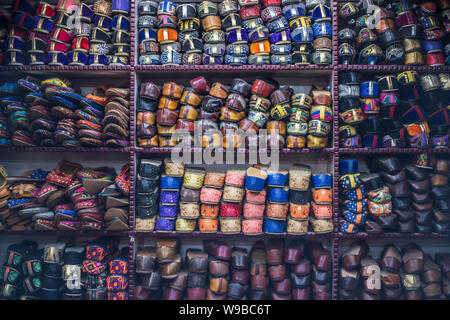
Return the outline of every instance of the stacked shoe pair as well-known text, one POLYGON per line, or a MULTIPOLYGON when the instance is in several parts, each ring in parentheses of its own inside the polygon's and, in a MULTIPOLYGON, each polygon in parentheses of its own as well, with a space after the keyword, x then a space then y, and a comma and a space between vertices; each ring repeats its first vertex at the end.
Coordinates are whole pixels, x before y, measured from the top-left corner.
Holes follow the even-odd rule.
MULTIPOLYGON (((9 213, 9 209, 7 208, 7 204, 11 193, 9 189, 10 187, 6 180, 8 176, 8 174, 4 166, 0 166, 0 216, 3 222, 3 217, 9 213)), ((0 230, 4 230, 5 227, 2 222, 0 225, 0 230)))
MULTIPOLYGON (((238 4, 238 1, 232 0, 225 0, 220 3, 218 8, 222 21, 222 30, 226 33, 227 43, 212 44, 205 45, 205 54, 212 55, 216 55, 220 57, 225 53, 224 62, 227 65, 238 66, 247 64, 248 60, 247 57, 250 51, 248 41, 254 41, 263 35, 262 30, 259 34, 254 23, 253 24, 249 14, 252 11, 247 7, 253 4, 249 1, 245 2, 243 1, 238 4), (251 30, 254 30, 253 33, 254 40, 250 39, 251 30)), ((206 39, 210 37, 205 34, 206 39)))
POLYGON ((12 244, 7 247, 4 261, 2 267, 1 297, 8 300, 19 299, 29 300, 34 299, 38 296, 42 287, 42 281, 41 276, 43 272, 41 259, 42 251, 37 251, 37 243, 27 240, 25 240, 20 243, 12 244))
POLYGON ((128 300, 128 267, 127 263, 128 259, 128 247, 123 247, 117 254, 112 256, 108 264, 109 271, 109 275, 106 279, 107 293, 108 300, 128 300))
POLYGON ((82 283, 81 274, 82 262, 84 258, 83 252, 85 247, 79 246, 75 247, 69 247, 65 249, 63 256, 62 275, 62 279, 65 284, 63 291, 63 300, 84 300, 85 289, 82 283))
MULTIPOLYGON (((367 210, 368 216, 364 219, 368 221, 365 227, 366 232, 373 232, 379 226, 384 232, 395 231, 388 227, 395 225, 395 223, 391 222, 397 219, 396 215, 392 213, 392 196, 390 190, 392 189, 385 185, 379 174, 367 174, 365 175, 361 175, 360 178, 364 186, 364 191, 367 197, 367 210)), ((399 229, 405 231, 404 229, 408 229, 408 223, 399 225, 399 229)))
MULTIPOLYGON (((105 90, 106 100, 104 104, 104 115, 101 121, 102 129, 102 135, 101 135, 104 145, 111 147, 127 147, 129 144, 129 132, 128 128, 129 124, 129 103, 128 99, 129 95, 129 90, 127 89, 111 87, 105 90)), ((96 138, 95 145, 98 145, 101 141, 97 136, 96 138)), ((89 140, 88 143, 93 144, 93 140, 89 140)), ((89 99, 90 95, 85 98, 89 99)))
MULTIPOLYGON (((160 177, 162 170, 162 162, 158 160, 152 160, 142 159, 137 170, 137 189, 136 187, 137 195, 136 224, 135 229, 138 231, 153 231, 155 227, 156 216, 158 212, 159 206, 160 188, 159 190, 160 181, 160 177)), ((181 174, 185 171, 183 166, 183 171, 181 174)))
POLYGON ((197 17, 197 8, 195 4, 178 4, 176 10, 178 21, 178 40, 181 47, 182 55, 182 65, 200 65, 202 62, 202 54, 204 49, 202 40, 200 36, 200 21, 197 17))
POLYGON ((433 232, 444 233, 449 233, 448 213, 450 212, 448 204, 448 180, 444 177, 448 172, 448 161, 442 159, 430 160, 434 163, 427 163, 423 162, 430 156, 421 153, 412 164, 402 167, 398 158, 390 157, 377 159, 374 164, 374 170, 381 170, 385 171, 381 175, 388 184, 391 190, 394 213, 397 219, 386 226, 392 230, 398 230, 400 232, 410 232, 429 233, 433 232))
POLYGON ((31 226, 38 230, 103 230, 103 221, 107 222, 104 228, 114 231, 121 231, 128 230, 128 199, 122 195, 128 196, 129 188, 129 167, 125 166, 117 177, 112 168, 84 169, 78 164, 62 161, 56 169, 49 173, 39 170, 29 173, 24 173, 23 177, 15 177, 10 179, 11 194, 15 197, 7 202, 7 209, 2 211, 2 220, 11 230, 24 230, 31 226), (105 214, 105 205, 107 209, 105 214))
MULTIPOLYGON (((30 33, 33 33, 34 19, 36 8, 34 4, 28 1, 19 0, 17 1, 13 1, 11 7, 12 14, 7 18, 9 23, 7 31, 4 33, 5 38, 2 42, 2 46, 1 50, 3 58, 3 65, 20 66, 32 61, 32 59, 36 58, 36 54, 28 52, 25 44, 30 37, 30 33)), ((45 34, 41 34, 45 37, 40 45, 40 50, 45 51, 49 37, 48 35, 54 24, 50 24, 50 30, 45 34)), ((46 56, 38 54, 40 58, 46 56)), ((40 63, 44 63, 45 59, 40 63)))
POLYGON ((139 39, 139 64, 143 65, 150 64, 160 64, 160 45, 157 41, 157 18, 158 2, 145 0, 139 2, 138 7, 139 19, 138 17, 139 39))
POLYGON ((340 177, 339 178, 339 188, 343 199, 340 210, 341 214, 339 231, 345 233, 355 233, 359 232, 360 228, 364 226, 366 222, 368 214, 367 201, 365 189, 360 177, 361 176, 359 172, 358 161, 353 159, 341 160, 339 166, 340 177))
MULTIPOLYGON (((160 47, 161 53, 159 63, 155 64, 170 65, 180 65, 182 62, 181 46, 178 40, 177 22, 178 22, 176 15, 177 4, 169 0, 164 0, 159 2, 157 12, 158 29, 156 34, 160 47)), ((140 33, 144 32, 143 39, 152 38, 155 31, 157 31, 153 29, 144 28, 140 29, 140 33)))
MULTIPOLYGON (((107 289, 111 289, 114 287, 107 286, 112 284, 112 279, 108 281, 108 277, 111 267, 110 262, 114 261, 118 254, 118 239, 108 238, 104 238, 89 242, 85 247, 85 255, 84 255, 81 267, 82 277, 85 290, 84 300, 112 300, 116 297, 118 299, 127 300, 128 298, 127 291, 118 291, 119 295, 114 291, 107 291, 107 289)), ((121 286, 126 287, 128 284, 126 277, 118 281, 117 288, 121 286)), ((123 267, 123 262, 118 264, 123 267)), ((119 268, 117 269, 124 270, 123 268, 119 268)))
POLYGON ((415 243, 410 243, 404 246, 401 251, 393 244, 385 245, 380 255, 380 259, 373 259, 369 252, 371 248, 362 240, 351 245, 341 256, 342 265, 339 278, 339 295, 341 299, 382 300, 439 300, 448 295, 448 283, 445 283, 445 268, 448 269, 447 255, 442 253, 436 253, 434 258, 426 253, 415 243))

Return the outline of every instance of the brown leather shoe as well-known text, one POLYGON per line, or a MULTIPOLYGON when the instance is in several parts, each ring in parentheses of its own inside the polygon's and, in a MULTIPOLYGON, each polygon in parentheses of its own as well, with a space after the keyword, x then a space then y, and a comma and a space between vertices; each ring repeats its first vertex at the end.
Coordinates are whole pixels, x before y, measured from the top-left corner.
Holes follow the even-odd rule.
POLYGON ((400 253, 394 244, 389 244, 384 247, 384 248, 381 255, 381 267, 388 270, 395 272, 398 272, 401 266, 402 260, 400 253))
POLYGON ((342 257, 342 264, 343 268, 348 269, 352 269, 360 267, 361 257, 367 253, 369 249, 367 245, 364 240, 362 240, 351 245, 350 248, 345 251, 342 257))
POLYGON ((433 261, 429 255, 425 255, 425 257, 422 276, 423 281, 428 284, 435 283, 440 283, 442 279, 442 276, 441 271, 438 265, 433 261))
POLYGON ((324 248, 320 242, 308 242, 307 245, 306 249, 309 259, 311 260, 318 270, 323 271, 329 271, 331 267, 331 255, 329 251, 324 248))
POLYGON ((424 264, 424 254, 420 247, 413 243, 409 243, 402 250, 402 256, 403 268, 406 273, 411 273, 413 274, 422 272, 424 264))

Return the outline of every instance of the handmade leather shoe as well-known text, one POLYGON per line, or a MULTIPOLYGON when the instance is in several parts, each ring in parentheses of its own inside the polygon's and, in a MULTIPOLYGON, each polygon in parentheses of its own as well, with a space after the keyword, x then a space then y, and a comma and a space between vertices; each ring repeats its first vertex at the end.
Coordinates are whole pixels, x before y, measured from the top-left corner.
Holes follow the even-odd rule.
POLYGON ((448 160, 442 159, 438 159, 435 164, 434 167, 436 173, 440 173, 446 175, 448 175, 450 170, 450 163, 448 160))
POLYGON ((390 174, 386 172, 381 172, 380 174, 382 178, 386 183, 391 184, 395 184, 402 181, 406 180, 406 170, 407 169, 403 168, 398 172, 393 174, 390 174))
POLYGON ((329 271, 326 272, 317 270, 315 267, 314 265, 312 274, 313 278, 311 279, 319 284, 325 284, 330 282, 331 276, 331 272, 329 271))
POLYGON ((283 253, 284 249, 282 240, 276 239, 271 241, 270 241, 266 249, 267 264, 272 265, 278 265, 282 263, 283 261, 283 253))
POLYGON ((268 286, 269 282, 269 278, 266 276, 260 275, 256 275, 251 277, 251 288, 255 290, 260 290, 265 291, 268 286))
POLYGON ((423 296, 427 299, 437 299, 441 296, 442 292, 442 289, 441 284, 435 283, 431 283, 433 284, 427 284, 422 287, 423 296))
POLYGON ((413 166, 405 166, 406 170, 408 179, 416 181, 421 181, 429 178, 429 172, 421 168, 420 168, 413 166))
POLYGON ((428 179, 427 179, 420 181, 415 181, 411 180, 407 181, 409 182, 411 191, 418 193, 421 193, 426 192, 429 190, 430 186, 430 180, 428 179))
POLYGON ((248 254, 246 249, 242 248, 232 248, 232 254, 231 263, 233 268, 236 269, 243 269, 247 270, 249 268, 250 264, 250 258, 248 254))
POLYGON ((417 233, 426 234, 431 233, 433 230, 433 228, 431 224, 419 224, 417 222, 415 228, 417 233))
POLYGON ((206 294, 206 288, 203 288, 195 287, 193 288, 188 288, 187 291, 187 299, 190 300, 205 300, 206 294))
POLYGON ((294 288, 292 291, 292 299, 295 300, 309 300, 311 295, 310 288, 294 288))
POLYGON ((382 270, 381 273, 381 281, 383 285, 384 288, 397 287, 401 286, 400 285, 400 277, 399 273, 386 270, 382 270))
POLYGON ((306 247, 306 251, 309 258, 314 264, 318 270, 323 271, 329 271, 331 267, 331 255, 329 251, 324 248, 320 242, 309 242, 306 247))
POLYGON ((435 186, 431 188, 431 193, 434 199, 438 200, 445 199, 449 198, 450 194, 450 188, 447 186, 435 186))
POLYGON ((185 290, 187 286, 188 272, 184 270, 181 270, 176 277, 170 281, 170 288, 177 289, 175 290, 183 291, 185 290))
POLYGON ((450 222, 450 214, 446 213, 443 212, 437 209, 434 209, 433 212, 433 220, 438 223, 443 223, 450 222))
POLYGON ((339 285, 345 290, 352 291, 356 290, 357 287, 359 283, 360 275, 358 270, 348 270, 344 268, 341 268, 340 272, 339 285))
POLYGON ((430 256, 426 255, 425 258, 422 276, 422 280, 426 283, 428 284, 435 283, 440 283, 442 279, 442 276, 441 271, 438 265, 432 260, 430 256))
POLYGON ((411 243, 407 245, 402 249, 402 256, 403 268, 405 272, 413 274, 420 273, 423 271, 424 261, 424 254, 422 250, 415 244, 411 243))
POLYGON ((364 255, 368 252, 369 248, 365 242, 365 241, 362 240, 358 242, 353 244, 352 244, 350 248, 344 252, 343 256, 342 257, 342 264, 343 268, 348 269, 352 269, 356 268, 360 266, 361 259, 363 255, 364 255))
POLYGON ((433 221, 432 223, 433 231, 437 233, 445 234, 449 234, 450 232, 450 222, 440 222, 433 221))
POLYGON ((423 193, 416 193, 411 191, 410 194, 412 201, 416 203, 426 203, 429 201, 429 197, 430 193, 429 192, 423 193))
POLYGON ((414 218, 414 211, 412 210, 400 210, 394 209, 392 213, 396 214, 398 218, 398 221, 408 221, 414 218))
POLYGON ((285 278, 286 276, 286 266, 281 264, 273 266, 270 266, 268 270, 269 272, 269 276, 272 281, 279 281, 285 278))
POLYGON ((448 199, 439 199, 435 200, 435 207, 439 210, 440 210, 445 213, 450 213, 450 199, 446 198, 448 199))
POLYGON ((392 200, 392 205, 393 209, 404 210, 406 210, 410 208, 411 204, 411 199, 408 197, 393 197, 392 200))
POLYGON ((369 233, 370 234, 378 234, 383 232, 383 231, 380 225, 374 221, 370 220, 369 219, 366 223, 365 228, 365 232, 369 233))
POLYGON ((303 255, 304 247, 304 241, 299 239, 300 240, 294 240, 289 243, 286 247, 284 253, 284 263, 291 264, 298 264, 300 261, 303 255))
POLYGON ((302 276, 296 275, 295 273, 291 273, 291 277, 292 283, 293 288, 308 288, 310 285, 311 281, 311 277, 309 274, 302 276))
POLYGON ((415 219, 417 224, 422 224, 422 225, 431 223, 433 214, 433 211, 431 210, 427 210, 423 211, 415 211, 415 219))
POLYGON ((247 285, 249 278, 250 280, 250 275, 249 271, 245 270, 234 269, 232 272, 232 274, 231 278, 233 282, 242 283, 240 284, 247 285))
POLYGON ((229 272, 229 263, 225 261, 217 260, 210 260, 209 263, 209 269, 208 267, 209 273, 210 275, 219 277, 226 276, 229 272))
MULTIPOLYGON (((433 207, 433 201, 430 200, 427 202, 419 204, 417 203, 412 203, 412 207, 417 211, 424 211, 431 210, 433 207)), ((434 201, 437 203, 439 200, 434 201)))
POLYGON ((407 221, 398 221, 398 232, 403 233, 414 233, 415 231, 415 223, 414 219, 411 219, 407 221))
POLYGON ((231 258, 231 249, 229 246, 222 242, 217 240, 205 240, 203 243, 205 251, 209 254, 213 256, 217 259, 224 260, 230 260, 231 258))
POLYGON ((363 290, 361 290, 359 296, 360 300, 369 300, 367 301, 376 300, 380 300, 381 298, 379 294, 372 294, 363 290))
POLYGON ((440 174, 435 174, 431 176, 430 181, 432 186, 447 186, 448 184, 448 178, 446 175, 440 174))
POLYGON ((343 300, 351 300, 355 299, 356 295, 357 295, 357 291, 356 289, 352 290, 346 290, 341 287, 339 289, 339 298, 343 300))
POLYGON ((392 244, 387 244, 384 248, 381 255, 381 267, 388 270, 395 272, 398 272, 401 266, 402 260, 400 253, 396 247, 392 244))
POLYGON ((442 271, 444 276, 448 279, 450 279, 450 253, 436 253, 435 257, 435 261, 437 265, 438 264, 442 271))
POLYGON ((276 293, 285 295, 290 294, 291 290, 291 280, 288 278, 286 278, 280 281, 275 281, 277 282, 272 281, 272 291, 273 289, 276 293))
POLYGON ((378 223, 384 232, 389 232, 396 231, 398 228, 397 217, 396 215, 392 213, 384 216, 374 216, 373 219, 376 223, 378 223))
POLYGON ((318 282, 312 281, 312 285, 311 287, 314 294, 321 293, 329 293, 330 289, 330 283, 323 285, 316 283, 318 282))
POLYGON ((394 157, 380 157, 375 160, 372 164, 374 170, 372 171, 384 171, 390 174, 394 174, 398 172, 400 170, 401 164, 398 158, 394 157))
POLYGON ((312 266, 309 260, 304 258, 299 263, 292 266, 291 267, 291 271, 294 273, 298 276, 302 276, 309 275, 312 270, 312 266))
POLYGON ((400 299, 402 294, 402 290, 400 286, 398 287, 387 287, 383 289, 383 293, 386 299, 389 299, 393 300, 400 299))
POLYGON ((267 291, 263 290, 252 290, 250 294, 249 300, 266 300, 268 295, 267 291))
POLYGON ((422 290, 405 290, 404 296, 405 294, 405 300, 421 300, 423 299, 422 290))
POLYGON ((195 288, 193 287, 206 288, 207 276, 206 274, 198 273, 189 273, 187 283, 188 288, 195 288))
POLYGON ((409 183, 405 180, 395 184, 389 185, 389 189, 392 196, 393 197, 407 197, 409 194, 409 183))

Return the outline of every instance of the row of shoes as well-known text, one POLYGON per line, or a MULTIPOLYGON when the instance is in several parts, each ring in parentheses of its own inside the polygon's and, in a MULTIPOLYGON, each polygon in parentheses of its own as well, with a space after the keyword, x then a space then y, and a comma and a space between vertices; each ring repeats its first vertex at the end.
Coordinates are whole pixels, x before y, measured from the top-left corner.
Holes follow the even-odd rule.
POLYGON ((129 1, 121 0, 97 0, 94 4, 78 1, 58 1, 55 5, 48 2, 41 1, 36 5, 28 0, 12 0, 11 11, 3 10, 0 28, 0 63, 12 66, 30 65, 73 66, 80 66, 89 65, 94 66, 113 65, 120 66, 129 64, 130 47, 130 21, 129 17, 130 5, 129 1))
POLYGON ((403 246, 401 250, 391 243, 384 246, 379 259, 373 258, 370 252, 370 248, 363 240, 350 245, 340 258, 339 285, 339 299, 362 300, 415 300, 430 299, 437 300, 450 298, 450 254, 437 252, 433 255, 425 253, 423 249, 415 243, 409 243, 403 246))
POLYGON ((341 3, 338 10, 339 14, 339 63, 350 64, 356 63, 361 64, 422 65, 437 66, 448 64, 450 48, 448 42, 448 35, 450 31, 450 4, 446 1, 428 1, 424 2, 402 1, 400 3, 384 1, 377 1, 376 5, 371 3, 370 8, 361 3, 349 2, 341 3))
POLYGON ((61 230, 74 231, 78 230, 97 231, 103 230, 110 231, 128 231, 129 181, 129 164, 123 167, 118 176, 113 168, 104 167, 95 169, 84 168, 79 164, 64 160, 58 164, 57 168, 49 172, 38 170, 27 172, 21 177, 9 177, 5 189, 8 195, 0 212, 2 227, 17 231, 29 230, 29 229, 50 231, 61 230))
POLYGON ((135 288, 134 297, 139 300, 155 299, 178 300, 185 298, 189 300, 240 300, 244 299, 257 300, 310 300, 331 300, 330 290, 331 278, 331 253, 318 242, 305 242, 301 240, 295 240, 286 244, 278 240, 272 240, 266 245, 261 241, 255 242, 250 251, 240 247, 231 247, 219 240, 204 240, 203 249, 187 249, 184 262, 179 253, 181 242, 175 238, 166 238, 156 240, 156 247, 144 247, 136 253, 135 270, 138 275, 139 283, 135 288))
POLYGON ((129 147, 129 89, 118 88, 110 85, 95 87, 92 92, 86 95, 81 94, 81 89, 74 86, 66 79, 54 78, 39 79, 29 76, 15 81, 4 82, 0 87, 0 146, 33 147, 56 147, 60 146, 69 148, 82 147, 129 147))

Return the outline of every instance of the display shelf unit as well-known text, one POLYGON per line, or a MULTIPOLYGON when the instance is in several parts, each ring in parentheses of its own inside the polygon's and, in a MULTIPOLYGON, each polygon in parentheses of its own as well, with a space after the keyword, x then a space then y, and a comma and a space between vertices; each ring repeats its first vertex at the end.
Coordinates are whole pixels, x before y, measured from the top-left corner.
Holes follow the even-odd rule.
MULTIPOLYGON (((450 72, 450 66, 362 65, 344 65, 338 63, 338 19, 337 15, 338 1, 332 0, 332 25, 333 29, 332 46, 333 63, 328 66, 278 66, 274 65, 258 66, 249 65, 236 67, 223 65, 211 66, 146 66, 138 64, 137 7, 138 0, 130 0, 131 45, 130 64, 125 66, 0 66, 0 83, 12 75, 42 75, 47 74, 56 76, 75 77, 80 82, 102 81, 107 83, 112 79, 129 82, 130 92, 130 146, 126 148, 44 148, 40 147, 30 148, 9 147, 1 149, 0 164, 5 157, 9 159, 21 153, 37 152, 54 154, 79 153, 84 157, 90 153, 99 154, 108 153, 104 160, 105 164, 119 155, 126 156, 130 163, 130 196, 129 231, 120 232, 50 231, 0 231, 0 241, 8 242, 12 238, 32 238, 38 239, 52 236, 77 238, 114 236, 123 238, 129 245, 129 296, 132 300, 135 286, 134 267, 135 253, 138 243, 144 239, 153 239, 161 237, 178 237, 199 242, 208 238, 218 238, 226 242, 231 240, 252 243, 259 239, 279 238, 288 240, 298 238, 313 241, 330 241, 332 258, 332 299, 338 299, 339 252, 343 243, 354 240, 364 239, 368 241, 436 241, 450 248, 450 235, 442 234, 394 233, 372 234, 363 233, 353 234, 344 234, 339 232, 339 195, 338 182, 340 157, 352 155, 359 156, 377 154, 416 154, 424 152, 446 155, 450 154, 450 149, 433 149, 423 150, 411 148, 394 149, 390 148, 370 149, 365 148, 355 149, 339 148, 339 101, 338 97, 339 73, 350 70, 370 74, 394 73, 409 70, 413 70, 424 73, 450 72), (264 234, 256 236, 240 234, 206 233, 194 232, 189 234, 172 232, 167 233, 134 231, 135 217, 135 192, 136 166, 140 156, 167 156, 177 148, 144 148, 136 146, 135 140, 136 107, 138 100, 138 86, 142 79, 149 81, 158 81, 171 80, 175 77, 187 80, 200 75, 229 78, 244 75, 250 79, 260 76, 275 76, 289 83, 289 81, 308 78, 328 77, 333 95, 333 127, 329 147, 321 150, 303 149, 280 149, 280 155, 295 156, 299 163, 304 155, 318 156, 325 153, 332 161, 334 209, 334 233, 322 234, 308 233, 304 235, 292 235, 284 234, 274 235, 264 234)), ((202 150, 190 147, 187 152, 197 152, 202 150)), ((248 149, 244 153, 256 152, 248 149)))

